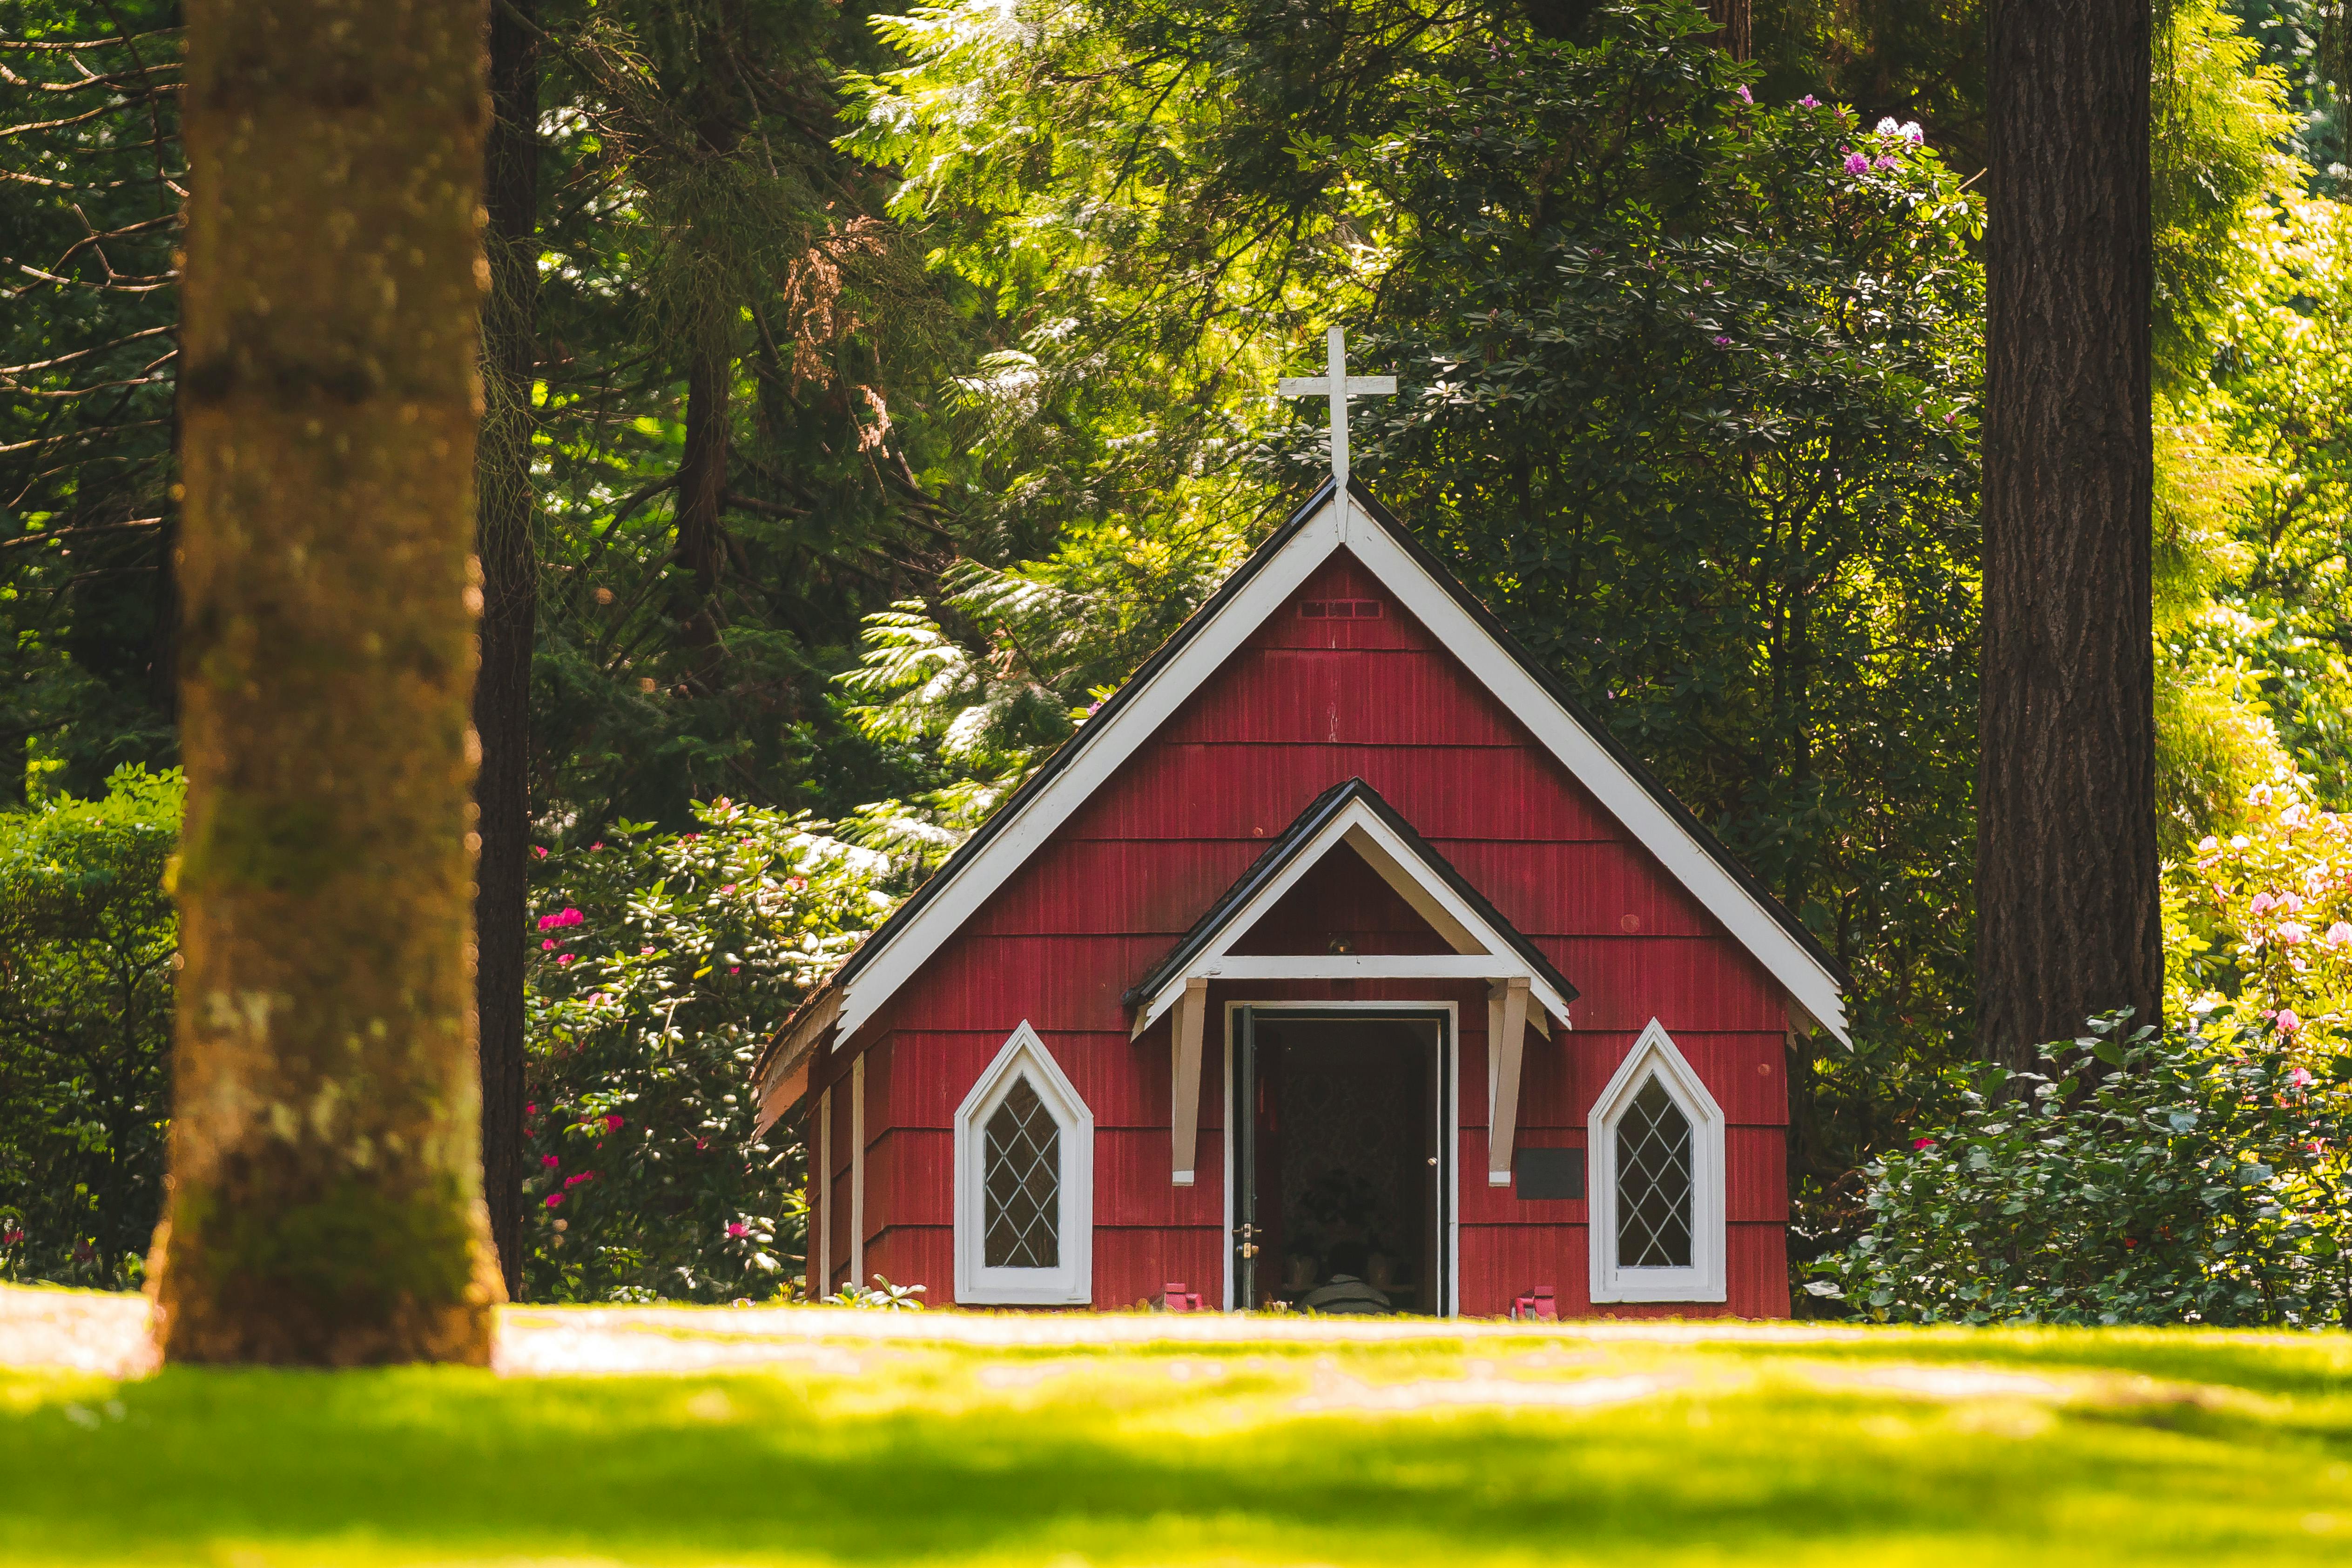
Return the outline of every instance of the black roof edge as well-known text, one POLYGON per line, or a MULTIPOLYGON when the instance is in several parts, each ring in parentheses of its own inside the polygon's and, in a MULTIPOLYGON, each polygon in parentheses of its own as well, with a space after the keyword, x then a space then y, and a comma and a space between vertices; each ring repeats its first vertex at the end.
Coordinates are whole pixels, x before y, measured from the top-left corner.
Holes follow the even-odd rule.
POLYGON ((1768 911, 1801 948, 1846 989, 1853 986, 1851 972, 1742 862, 1642 762, 1624 747, 1564 685, 1526 649, 1492 612, 1376 497, 1351 477, 1349 493, 1507 653, 1606 750, 1746 893, 1768 911))
POLYGON ((1362 800, 1467 903, 1564 1000, 1572 1001, 1581 993, 1527 938, 1371 786, 1360 778, 1352 778, 1318 794, 1209 908, 1162 961, 1121 997, 1122 1008, 1139 1007, 1194 957, 1265 884, 1277 876, 1334 818, 1353 801, 1362 800))
POLYGON ((1324 506, 1335 488, 1328 478, 1181 623, 1076 732, 1054 751, 971 835, 866 939, 826 983, 845 984, 940 892, 967 862, 977 854, 1082 753, 1090 738, 1127 705, 1134 693, 1180 653, 1199 629, 1237 594, 1324 506))
MULTIPOLYGON (((1094 733, 1118 714, 1147 680, 1176 657, 1195 633, 1243 589, 1331 498, 1335 485, 1327 478, 1119 687, 1081 728, 1053 753, 926 881, 881 924, 820 988, 846 983, 940 892, 962 866, 978 854, 1081 754, 1094 733)), ((1791 937, 1843 988, 1852 988, 1852 975, 1765 885, 1514 636, 1484 603, 1370 491, 1351 476, 1349 494, 1510 656, 1603 747, 1749 896, 1768 911, 1791 937)))

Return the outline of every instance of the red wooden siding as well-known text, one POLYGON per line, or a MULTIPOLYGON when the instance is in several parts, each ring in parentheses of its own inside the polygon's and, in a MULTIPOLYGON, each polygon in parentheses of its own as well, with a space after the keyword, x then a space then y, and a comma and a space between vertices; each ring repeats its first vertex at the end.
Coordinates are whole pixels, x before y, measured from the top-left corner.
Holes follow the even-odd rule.
MULTIPOLYGON (((1582 1146, 1590 1104, 1653 1016, 1663 1023, 1725 1111, 1732 1299, 1722 1307, 1614 1308, 1613 1315, 1786 1315, 1784 1007, 1778 984, 1423 627, 1344 553, 1316 572, 1296 598, 1381 600, 1378 619, 1301 619, 1294 603, 1278 609, 896 996, 849 1049, 877 1048, 867 1082, 866 1269, 953 1301, 952 1116, 980 1073, 1025 1019, 1095 1115, 1094 1304, 1123 1308, 1178 1280, 1222 1305, 1223 1006, 1244 991, 1213 986, 1194 1187, 1170 1185, 1168 1022, 1130 1041, 1119 998, 1319 792, 1351 777, 1364 778, 1579 988, 1573 1030, 1528 1040, 1518 1127, 1520 1146, 1582 1146)), ((1584 1203, 1526 1201, 1486 1184, 1486 1018, 1482 985, 1249 985, 1245 999, 1452 1000, 1459 1005, 1459 1293, 1464 1313, 1499 1314, 1520 1291, 1549 1285, 1565 1312, 1590 1312, 1584 1203)), ((1444 951, 1444 944, 1367 865, 1339 849, 1235 945, 1240 952, 1325 952, 1335 936, 1365 953, 1444 951)), ((812 1075, 835 1088, 835 1273, 848 1255, 848 1051, 835 1051, 812 1075)))

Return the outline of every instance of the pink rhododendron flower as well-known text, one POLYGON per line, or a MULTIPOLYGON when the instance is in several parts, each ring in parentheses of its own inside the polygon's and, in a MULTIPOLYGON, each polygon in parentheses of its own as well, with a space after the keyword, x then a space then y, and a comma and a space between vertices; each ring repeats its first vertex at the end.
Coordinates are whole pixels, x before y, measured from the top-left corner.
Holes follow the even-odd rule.
POLYGON ((723 895, 731 894, 735 889, 735 883, 730 883, 719 886, 719 893, 723 895))
POLYGON ((554 1168, 561 1165, 561 1156, 552 1153, 542 1156, 542 1166, 549 1168, 554 1168))
POLYGON ((1921 1137, 1914 1141, 1913 1147, 1915 1151, 1922 1151, 1936 1145, 1937 1140, 1931 1137, 1921 1137))
POLYGON ((573 961, 574 955, 567 953, 559 955, 557 961, 561 966, 567 966, 573 961))
POLYGON ((2201 853, 2212 853, 2220 848, 2220 841, 2216 836, 2209 835, 2199 842, 2197 849, 2201 853))
POLYGON ((536 858, 546 858, 548 852, 544 846, 533 846, 533 853, 536 858))
POLYGON ((653 946, 648 945, 641 947, 640 952, 640 956, 651 956, 656 950, 653 946))
POLYGON ((730 976, 740 975, 740 966, 730 966, 729 972, 730 976))
POLYGON ((2287 922, 2278 926, 2277 936, 2281 943, 2290 946, 2299 944, 2309 936, 2308 928, 2300 923, 2287 922))
POLYGON ((2281 1009, 2275 1017, 2274 1024, 2281 1034, 2293 1034, 2298 1031, 2302 1026, 2302 1021, 2292 1009, 2281 1009))
POLYGON ((604 1124, 608 1132, 620 1130, 625 1124, 625 1119, 620 1113, 608 1113, 604 1119, 604 1124))
POLYGON ((2289 1083, 2296 1088, 2306 1087, 2314 1082, 2313 1076, 2307 1069, 2299 1066, 2293 1069, 2288 1077, 2289 1083))
POLYGON ((2268 912, 2273 907, 2274 901, 2269 893, 2258 893, 2249 904, 2249 915, 2258 916, 2268 912))
POLYGON ((1868 158, 1856 151, 1848 154, 1844 162, 1844 167, 1848 172, 1858 175, 1867 172, 1870 166, 1868 158))
POLYGON ((2325 940, 2329 946, 2340 947, 2352 943, 2352 925, 2340 920, 2332 925, 2326 934, 2325 940))
POLYGON ((1880 155, 1874 162, 1876 167, 1883 170, 1899 167, 1899 161, 1892 153, 1880 155))
POLYGON ((749 1228, 747 1224, 739 1221, 728 1223, 725 1233, 731 1239, 739 1239, 749 1235, 749 1228))
POLYGON ((542 951, 553 951, 558 946, 557 941, 551 937, 542 941, 542 951))
POLYGON ((564 1199, 565 1194, 559 1192, 549 1195, 544 1201, 544 1207, 551 1209, 560 1207, 564 1199))
POLYGON ((707 1151, 709 1142, 705 1138, 697 1138, 695 1145, 698 1152, 707 1151))

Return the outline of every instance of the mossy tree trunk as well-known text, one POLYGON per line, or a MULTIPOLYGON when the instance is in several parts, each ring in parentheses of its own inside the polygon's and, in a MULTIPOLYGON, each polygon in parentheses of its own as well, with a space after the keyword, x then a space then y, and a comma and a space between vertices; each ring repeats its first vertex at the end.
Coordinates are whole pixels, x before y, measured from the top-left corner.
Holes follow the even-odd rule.
POLYGON ((473 561, 478 320, 485 280, 478 229, 487 110, 482 0, 190 0, 185 135, 193 178, 184 317, 183 736, 190 793, 179 888, 184 917, 169 1189, 154 1267, 159 1335, 167 1360, 341 1364, 412 1360, 486 1361, 499 1287, 480 1189, 472 944, 474 737, 468 721, 479 592, 473 561))

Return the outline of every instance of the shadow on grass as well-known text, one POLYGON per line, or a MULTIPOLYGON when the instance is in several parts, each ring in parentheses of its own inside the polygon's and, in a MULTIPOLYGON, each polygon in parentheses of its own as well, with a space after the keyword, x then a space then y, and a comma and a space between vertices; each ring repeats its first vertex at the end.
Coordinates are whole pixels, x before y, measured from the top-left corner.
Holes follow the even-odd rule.
MULTIPOLYGON (((2307 1437, 2293 1463, 2246 1422, 2188 1432, 2114 1414, 2094 1420, 2017 1406, 1992 1426, 1941 1406, 1770 1389, 1661 1399, 1601 1410, 1294 1414, 1295 1380, 1201 1387, 1091 1372, 1013 1396, 975 1396, 969 1378, 823 1379, 768 1375, 498 1381, 476 1373, 413 1369, 360 1374, 173 1370, 138 1385, 0 1375, 0 1559, 14 1562, 215 1561, 231 1545, 350 1564, 512 1555, 652 1561, 1036 1562, 1071 1552, 1098 1562, 1427 1562, 1706 1558, 1930 1560, 2006 1542, 2009 1561, 2321 1560, 2307 1437)), ((2352 1485, 2332 1490, 2352 1535, 2352 1485)))

